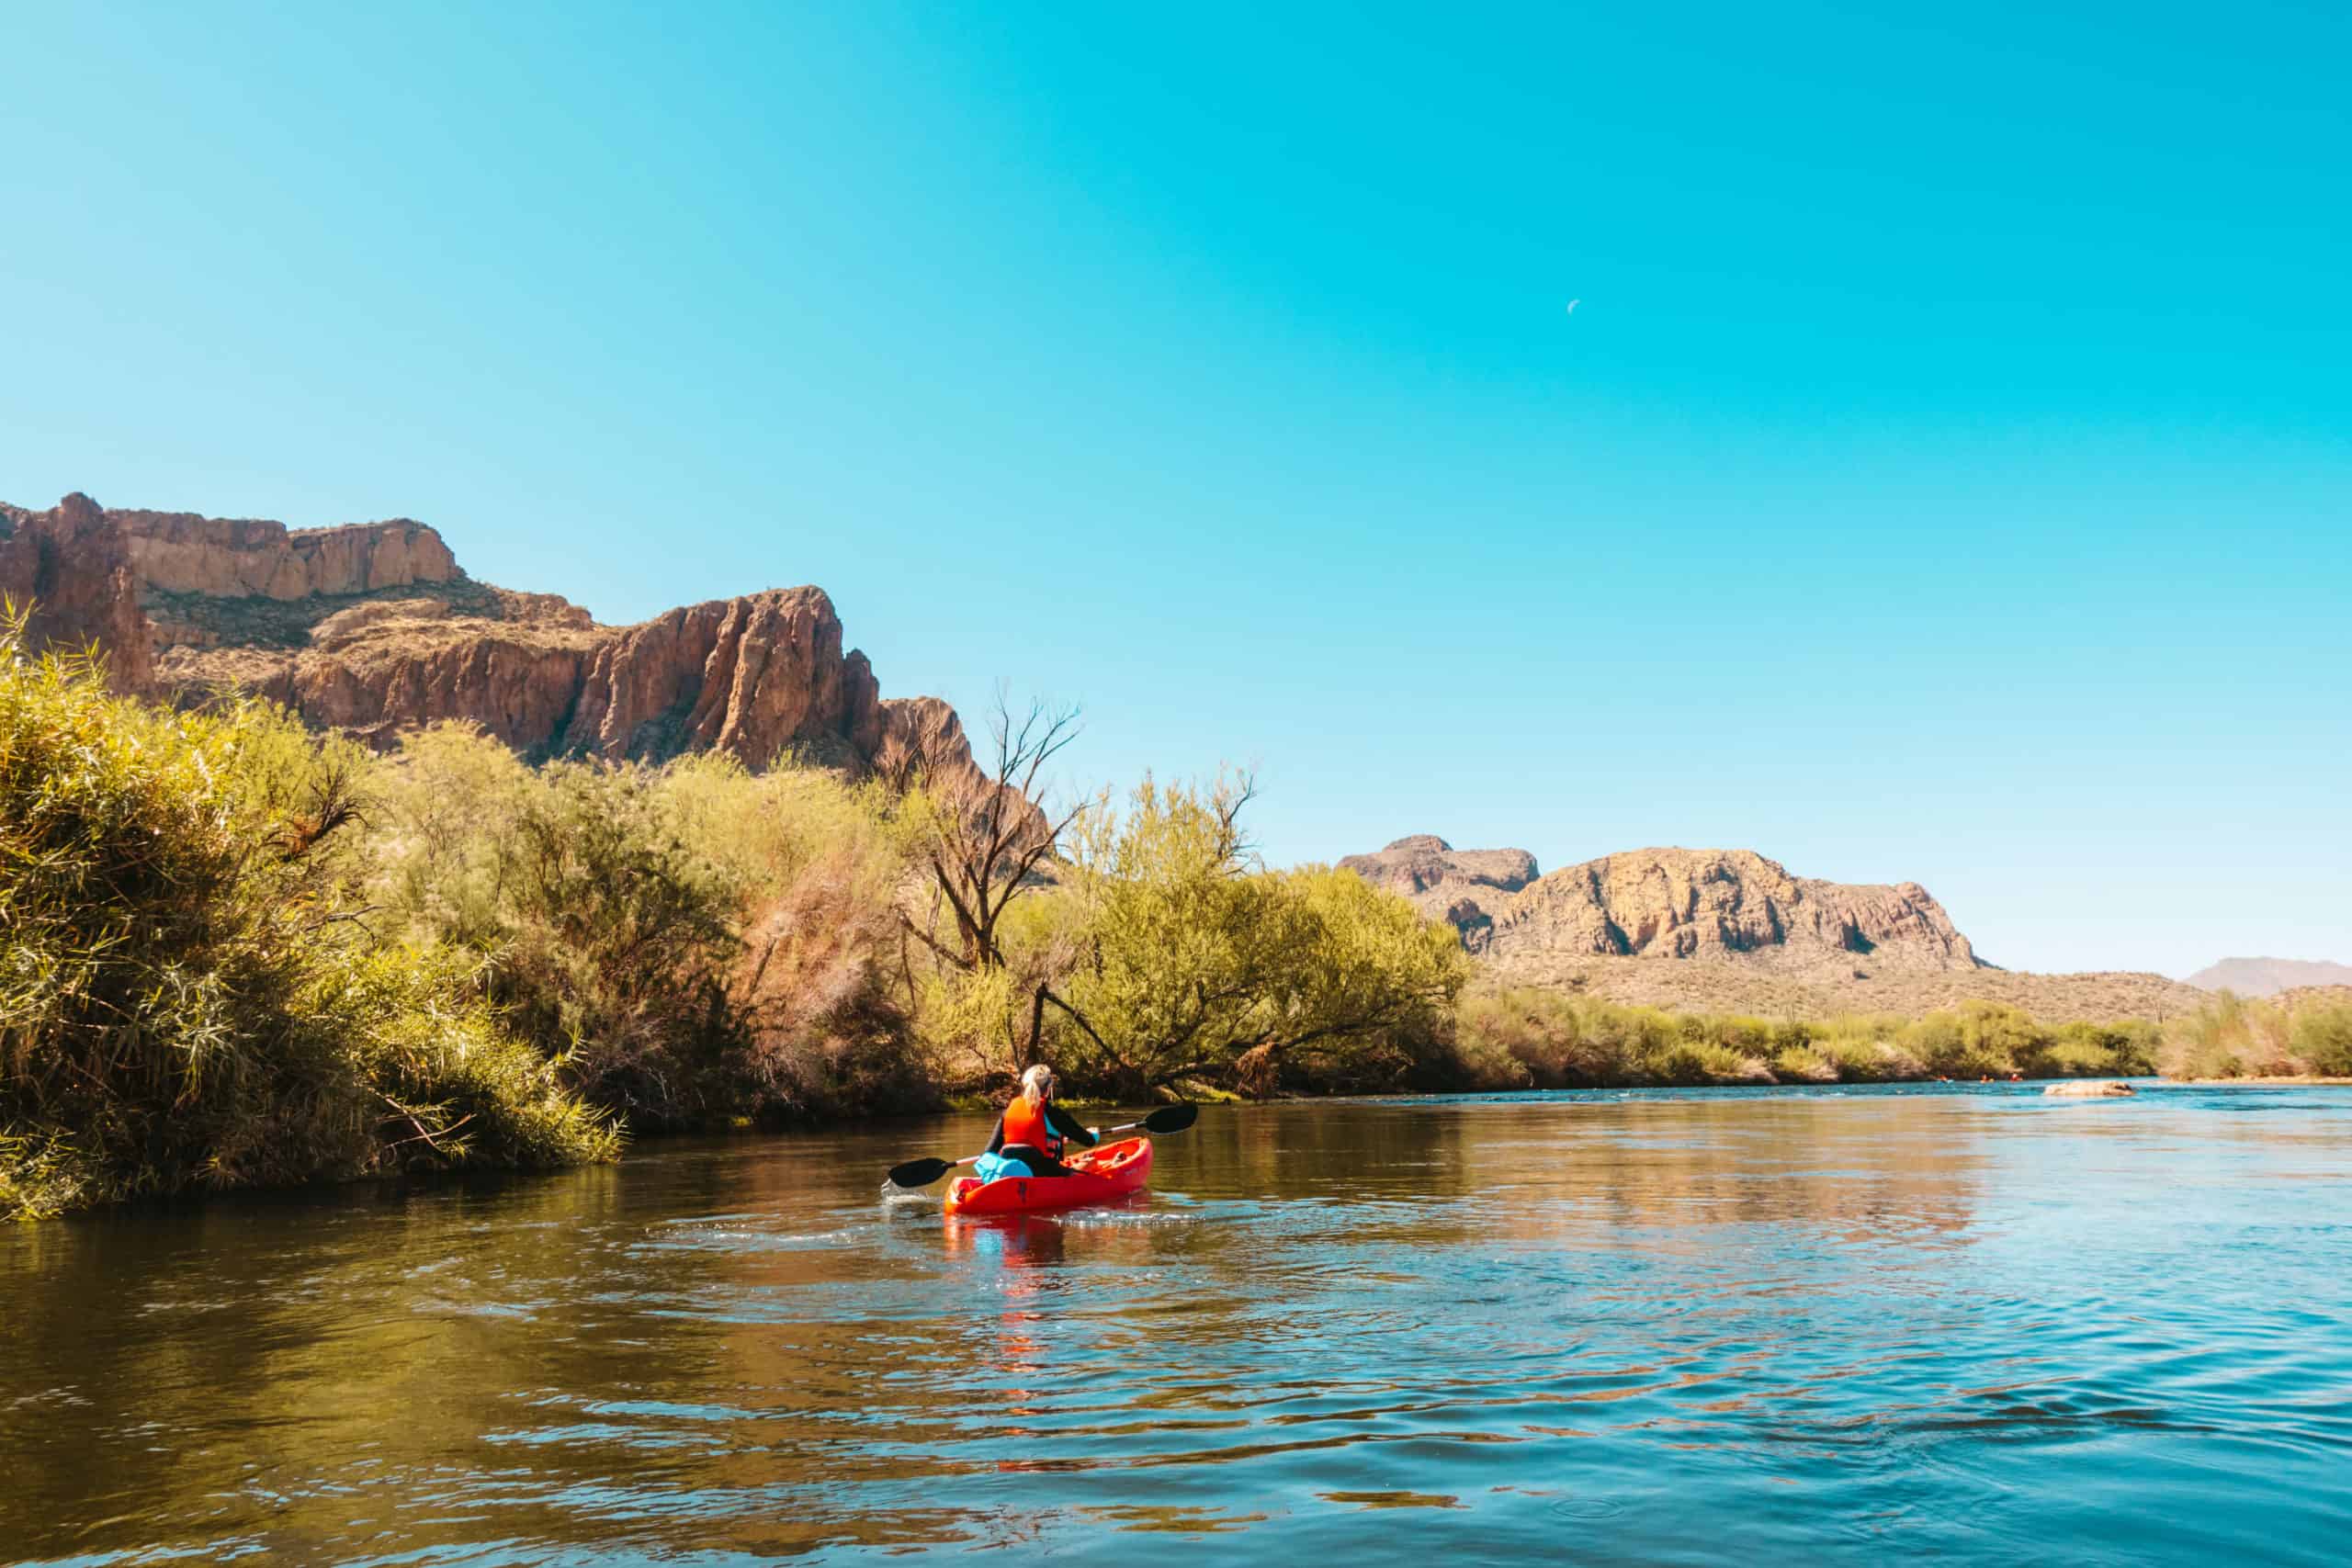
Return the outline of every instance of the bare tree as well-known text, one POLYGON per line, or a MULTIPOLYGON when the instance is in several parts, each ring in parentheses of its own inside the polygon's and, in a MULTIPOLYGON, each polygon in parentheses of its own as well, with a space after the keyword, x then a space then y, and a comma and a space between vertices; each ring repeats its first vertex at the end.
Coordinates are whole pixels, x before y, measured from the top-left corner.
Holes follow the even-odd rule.
MULTIPOLYGON (((990 764, 977 762, 953 711, 939 704, 913 713, 908 734, 887 737, 875 763, 877 773, 900 790, 919 787, 926 818, 921 854, 933 897, 933 919, 925 925, 902 909, 902 928, 944 964, 968 973, 1004 969, 1008 961, 999 934, 1007 910, 1023 894, 1046 880, 1040 870, 1059 855, 1064 837, 1089 808, 1083 798, 1065 808, 1049 808, 1043 800, 1046 766, 1079 735, 1078 709, 1035 700, 1017 712, 1001 687, 989 718, 990 764), (953 940, 943 940, 937 917, 943 909, 953 919, 953 940)), ((1092 1027, 1051 989, 1053 978, 1074 964, 1077 954, 1057 951, 1044 954, 1020 982, 1030 1001, 1025 1033, 1013 1018, 1005 1020, 1018 1068, 1035 1058, 1048 1002, 1059 1008, 1091 1035, 1092 1027)))
POLYGON ((1033 882, 1039 866, 1057 851, 1063 835, 1086 809, 1083 800, 1055 815, 1038 801, 1046 765, 1078 736, 1078 709, 1034 701, 1017 715, 1001 691, 990 716, 993 764, 985 769, 973 760, 952 719, 924 725, 910 747, 911 762, 887 745, 879 762, 921 785, 928 816, 922 853, 933 892, 954 917, 956 942, 950 945, 909 919, 909 929, 942 960, 967 971, 1001 967, 1005 962, 999 932, 1006 909, 1033 882))

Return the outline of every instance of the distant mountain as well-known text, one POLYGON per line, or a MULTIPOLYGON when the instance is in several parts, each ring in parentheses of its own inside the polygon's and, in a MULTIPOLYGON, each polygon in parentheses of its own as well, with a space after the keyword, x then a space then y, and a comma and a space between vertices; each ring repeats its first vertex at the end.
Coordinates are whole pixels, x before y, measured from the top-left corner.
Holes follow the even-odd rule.
POLYGON ((1843 1012, 1920 1013, 1978 999, 2015 1005, 2047 1020, 2166 1017, 2199 1006, 2206 993, 2154 973, 2060 975, 2010 973, 1982 960, 1942 907, 1920 884, 1850 885, 1799 876, 1755 851, 1657 848, 1617 853, 1540 875, 1533 857, 1522 850, 1457 851, 1435 835, 1417 835, 1339 863, 1452 925, 1500 980, 1646 1005, 1775 1016, 1827 1016, 1843 1012))
POLYGON ((1432 834, 1397 840, 1377 854, 1351 856, 1339 863, 1457 926, 1468 949, 1498 957, 1694 959, 1734 956, 1769 966, 1864 966, 1964 971, 1985 967, 1935 899, 1919 885, 1847 885, 1793 875, 1780 864, 1750 850, 1646 849, 1606 856, 1539 876, 1534 857, 1521 850, 1458 852, 1432 834))
POLYGON ((2330 962, 2257 957, 2228 957, 2187 977, 2186 984, 2210 991, 2229 990, 2244 998, 2268 997, 2290 988, 2352 985, 2352 965, 2330 962))
POLYGON ((1508 903, 1508 897, 1535 882, 1539 874, 1535 858, 1524 850, 1457 851, 1437 835, 1419 834, 1394 840, 1379 852, 1345 856, 1338 863, 1378 886, 1400 895, 1431 919, 1443 919, 1455 926, 1469 952, 1486 952, 1494 923, 1490 911, 1508 903))

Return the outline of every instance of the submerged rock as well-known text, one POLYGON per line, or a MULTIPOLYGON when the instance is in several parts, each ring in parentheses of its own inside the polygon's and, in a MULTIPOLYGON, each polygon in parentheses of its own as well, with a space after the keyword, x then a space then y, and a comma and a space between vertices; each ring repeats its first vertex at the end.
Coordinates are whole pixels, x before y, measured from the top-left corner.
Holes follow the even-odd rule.
POLYGON ((2131 1086, 2118 1082, 2069 1082, 2052 1084, 2043 1089, 2045 1097, 2092 1098, 2131 1097, 2137 1092, 2131 1086))

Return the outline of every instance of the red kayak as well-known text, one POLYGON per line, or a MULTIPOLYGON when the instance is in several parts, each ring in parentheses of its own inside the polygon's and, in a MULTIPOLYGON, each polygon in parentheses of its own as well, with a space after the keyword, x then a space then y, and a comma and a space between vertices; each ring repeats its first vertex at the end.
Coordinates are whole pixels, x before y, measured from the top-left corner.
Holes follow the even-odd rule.
POLYGON ((1136 1137, 1083 1151, 1065 1162, 1077 1173, 1069 1177, 1009 1176, 986 1183, 968 1176, 950 1183, 944 1203, 949 1215, 985 1216, 1066 1209, 1123 1198, 1145 1189, 1152 1163, 1152 1145, 1148 1138, 1136 1137))

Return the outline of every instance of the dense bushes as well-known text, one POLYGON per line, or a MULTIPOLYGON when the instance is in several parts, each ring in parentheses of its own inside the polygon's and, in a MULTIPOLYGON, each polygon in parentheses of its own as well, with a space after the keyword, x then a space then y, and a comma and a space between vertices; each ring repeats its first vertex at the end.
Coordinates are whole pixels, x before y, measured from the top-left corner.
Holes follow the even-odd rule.
MULTIPOLYGON (((1466 1087, 1809 1083, 2148 1073, 2156 1032, 2146 1024, 2043 1026, 2018 1010, 1982 1002, 1923 1017, 1781 1021, 1628 1007, 1545 989, 1464 988, 1472 971, 1451 931, 1344 871, 1262 867, 1242 833, 1248 779, 1139 788, 1048 818, 1002 780, 1033 778, 1067 736, 1063 718, 1001 723, 996 770, 912 761, 886 787, 784 761, 759 774, 716 756, 656 766, 522 762, 483 734, 453 726, 424 731, 380 759, 253 703, 182 716, 107 696, 90 666, 56 657, 28 663, 0 639, 0 1213, 33 1213, 144 1191, 350 1176, 421 1162, 542 1166, 609 1156, 624 1125, 641 1129, 929 1109, 951 1095, 997 1096, 1029 1059, 1050 1057, 1072 1093, 1125 1097, 1466 1087)), ((2165 1036, 2166 1070, 2208 1075, 2352 1070, 2352 1007, 2286 1009, 2224 997, 2165 1036)))
POLYGON ((2224 1078, 2299 1075, 2352 1076, 2352 1005, 2313 1000, 2294 1008, 2284 1002, 2247 999, 2225 992, 2196 1011, 2171 1021, 2165 1029, 2161 1055, 2163 1069, 2170 1077, 2224 1078))
POLYGON ((523 1165, 605 1157, 616 1136, 560 1088, 548 1061, 507 1034, 462 965, 370 936, 348 886, 364 755, 343 743, 318 741, 278 713, 253 704, 181 716, 109 696, 95 664, 53 655, 28 662, 10 627, 0 631, 0 1213, 29 1214, 141 1192, 351 1175, 416 1158, 523 1165))
POLYGON ((918 1108, 936 1099, 900 1007, 888 993, 906 852, 882 791, 788 765, 755 776, 727 757, 699 757, 656 768, 564 762, 527 768, 486 735, 447 725, 414 735, 375 781, 382 828, 370 838, 369 887, 414 940, 470 949, 481 958, 487 997, 591 1099, 646 1130, 737 1119, 918 1108))
POLYGON ((1436 1051, 1449 1009, 1469 975, 1453 930, 1423 920, 1405 903, 1349 873, 1318 866, 1272 872, 1251 863, 1238 822, 1248 785, 1229 779, 1201 788, 1160 785, 1147 778, 1117 814, 1103 810, 1091 822, 1070 869, 1068 888, 1047 897, 1045 931, 1070 954, 1057 983, 1071 1004, 1051 1036, 1064 1072, 1113 1092, 1139 1097, 1179 1082, 1210 1082, 1258 1094, 1282 1089, 1389 1088, 1410 1077, 1436 1051))
POLYGON ((1456 1018, 1455 1049, 1464 1080, 1488 1088, 1860 1082, 1948 1078, 2139 1075, 2154 1071, 2154 1029, 2143 1024, 2041 1026, 2018 1010, 1980 1001, 1910 1021, 1895 1017, 1849 1016, 1821 1021, 1672 1012, 1530 988, 1477 990, 1463 998, 1456 1018))

